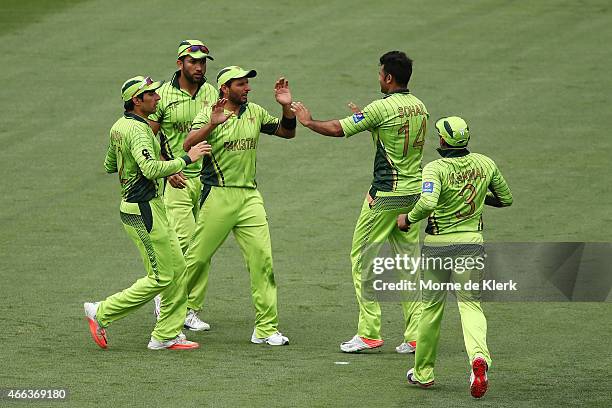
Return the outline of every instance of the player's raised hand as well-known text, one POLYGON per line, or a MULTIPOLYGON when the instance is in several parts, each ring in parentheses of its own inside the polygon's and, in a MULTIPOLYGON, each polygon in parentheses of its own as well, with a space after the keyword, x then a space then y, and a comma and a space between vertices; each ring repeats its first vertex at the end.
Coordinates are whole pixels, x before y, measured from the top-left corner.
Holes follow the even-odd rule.
POLYGON ((210 120, 211 125, 218 125, 223 123, 229 119, 233 114, 233 112, 229 113, 230 114, 225 114, 224 109, 225 103, 227 102, 227 98, 221 98, 213 105, 210 120))
POLYGON ((274 88, 274 92, 276 101, 280 104, 284 106, 292 104, 292 98, 288 82, 284 77, 280 77, 276 82, 274 88))
POLYGON ((306 126, 312 119, 312 117, 309 111, 305 105, 301 102, 295 102, 291 103, 291 110, 296 116, 298 120, 301 124, 306 126))
POLYGON ((349 102, 348 105, 349 109, 351 110, 353 114, 362 112, 361 111, 361 110, 357 105, 352 102, 349 102))
POLYGON ((193 163, 197 161, 203 156, 210 153, 212 150, 212 146, 210 145, 205 141, 204 141, 197 144, 192 147, 191 148, 188 153, 187 153, 193 163))

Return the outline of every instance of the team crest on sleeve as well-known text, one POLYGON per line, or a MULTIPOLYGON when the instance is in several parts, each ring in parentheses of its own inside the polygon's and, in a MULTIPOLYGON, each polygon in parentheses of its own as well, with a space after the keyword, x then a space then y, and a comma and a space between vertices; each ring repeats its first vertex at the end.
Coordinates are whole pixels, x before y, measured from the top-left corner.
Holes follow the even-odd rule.
POLYGON ((360 121, 364 120, 364 116, 363 112, 355 112, 352 117, 355 124, 360 122, 360 121))
POLYGON ((427 181, 429 182, 423 182, 422 191, 424 193, 433 193, 434 188, 434 184, 435 183, 427 181))

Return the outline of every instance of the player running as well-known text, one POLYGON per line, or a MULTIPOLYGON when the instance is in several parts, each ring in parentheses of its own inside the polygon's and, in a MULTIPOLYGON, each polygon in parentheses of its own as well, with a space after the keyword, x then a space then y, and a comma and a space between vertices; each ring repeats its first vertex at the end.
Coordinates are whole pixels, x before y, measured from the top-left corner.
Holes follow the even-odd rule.
MULTIPOLYGON (((161 98, 156 110, 149 118, 153 130, 160 138, 163 156, 168 160, 184 155, 183 144, 197 113, 204 107, 211 106, 217 99, 217 90, 206 80, 207 59, 213 60, 208 48, 199 40, 185 40, 179 44, 176 64, 178 68, 170 80, 161 86, 158 91, 161 98)), ((198 177, 203 163, 199 161, 187 166, 177 174, 168 176, 164 194, 164 202, 167 212, 169 224, 175 229, 182 252, 186 252, 195 227, 199 200, 202 186, 198 177)), ((200 319, 192 305, 188 304, 188 309, 184 327, 192 331, 210 330, 210 325, 200 319)), ((198 280, 191 283, 194 293, 203 293, 206 289, 208 273, 197 276, 198 280)), ((155 300, 155 314, 159 317, 160 295, 155 300)))
MULTIPOLYGON (((289 139, 295 137, 296 119, 290 108, 292 100, 288 82, 282 77, 276 82, 274 91, 276 100, 282 107, 283 116, 281 120, 272 116, 260 106, 247 101, 250 90, 249 79, 256 76, 256 71, 243 69, 237 66, 231 66, 220 70, 217 80, 222 98, 211 107, 205 107, 195 118, 192 129, 184 143, 184 150, 205 139, 212 145, 212 154, 204 161, 201 176, 203 186, 197 223, 194 235, 186 255, 187 273, 190 283, 207 279, 210 259, 232 231, 244 255, 251 280, 252 299, 256 312, 255 327, 251 339, 253 343, 260 344, 281 345, 288 344, 288 338, 278 332, 277 293, 273 270, 270 237, 267 219, 262 198, 256 187, 256 150, 261 132, 289 139)), ((193 284, 189 289, 189 306, 198 311, 203 306, 205 291, 194 291, 193 284)))
MULTIPOLYGON (((426 165, 423 171, 422 195, 410 213, 399 215, 397 222, 400 229, 407 230, 416 228, 415 223, 429 216, 422 254, 423 259, 462 259, 461 265, 468 265, 467 258, 472 258, 472 267, 447 269, 431 267, 426 267, 422 270, 423 282, 443 283, 452 281, 460 284, 463 289, 455 291, 458 301, 466 349, 472 369, 470 380, 471 395, 476 398, 483 397, 488 387, 487 371, 491 364, 491 357, 486 342, 486 320, 480 304, 480 290, 464 289, 467 281, 478 282, 482 280, 483 268, 478 268, 477 258, 484 259, 482 212, 485 204, 496 207, 504 207, 512 205, 512 195, 504 178, 493 160, 482 154, 470 153, 467 149, 470 134, 468 126, 463 119, 455 116, 439 119, 435 125, 440 138, 439 154, 443 157, 426 165)), ((434 384, 434 368, 447 290, 423 290, 423 308, 418 330, 417 348, 414 367, 407 372, 407 379, 412 384, 428 387, 434 384)))
POLYGON ((181 332, 184 322, 187 304, 184 281, 185 263, 175 232, 168 224, 166 212, 162 199, 163 184, 159 179, 181 171, 210 151, 211 147, 205 143, 197 144, 180 157, 167 161, 159 161, 160 147, 146 118, 155 111, 160 98, 156 91, 162 84, 147 77, 138 76, 127 80, 121 88, 125 111, 124 116, 116 121, 110 131, 110 143, 104 165, 108 173, 118 173, 122 191, 122 200, 120 206, 120 216, 125 229, 140 251, 148 275, 138 280, 129 288, 113 295, 100 302, 84 304, 91 334, 96 344, 102 348, 107 348, 106 326, 128 315, 163 291, 163 299, 159 318, 152 333, 148 348, 153 350, 166 349, 181 350, 198 348, 198 343, 187 340, 181 332))
MULTIPOLYGON (((418 254, 419 228, 413 228, 407 233, 399 230, 396 225, 397 215, 410 211, 419 198, 421 178, 421 164, 423 148, 429 114, 423 103, 408 91, 407 87, 412 73, 412 60, 401 51, 391 51, 380 57, 379 83, 381 92, 385 94, 383 98, 372 102, 360 111, 351 104, 354 114, 341 120, 318 121, 313 119, 307 108, 300 102, 293 103, 292 108, 301 124, 322 135, 336 137, 349 137, 365 130, 370 130, 376 148, 373 181, 364 201, 354 232, 351 254, 352 276, 359 308, 359 321, 357 334, 351 339, 341 344, 340 349, 344 352, 353 352, 380 347, 384 343, 381 336, 381 310, 378 302, 363 295, 370 277, 371 266, 383 243, 389 241, 397 254, 418 254)), ((415 351, 420 306, 418 301, 402 302, 405 323, 404 342, 395 348, 398 353, 411 353, 415 351)), ((416 280, 418 274, 413 274, 411 279, 416 280)))

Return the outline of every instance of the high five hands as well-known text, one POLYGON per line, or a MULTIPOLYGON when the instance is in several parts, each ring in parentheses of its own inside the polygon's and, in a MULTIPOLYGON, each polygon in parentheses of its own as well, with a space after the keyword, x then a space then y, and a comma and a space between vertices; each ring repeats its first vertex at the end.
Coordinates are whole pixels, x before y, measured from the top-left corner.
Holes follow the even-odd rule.
POLYGON ((284 77, 280 77, 276 82, 274 88, 274 93, 276 101, 280 104, 284 106, 290 105, 292 102, 292 98, 288 82, 284 77))

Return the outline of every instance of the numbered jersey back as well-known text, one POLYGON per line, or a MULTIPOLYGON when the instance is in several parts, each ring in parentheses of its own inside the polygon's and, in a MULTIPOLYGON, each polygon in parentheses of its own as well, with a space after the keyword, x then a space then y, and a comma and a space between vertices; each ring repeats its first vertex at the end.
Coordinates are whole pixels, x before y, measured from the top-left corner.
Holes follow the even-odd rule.
POLYGON ((481 154, 464 151, 465 155, 458 157, 447 157, 433 161, 426 166, 423 172, 423 184, 422 195, 439 194, 436 208, 429 218, 426 233, 434 235, 456 232, 475 232, 483 230, 482 215, 486 195, 492 180, 499 172, 494 162, 489 158, 481 154))

